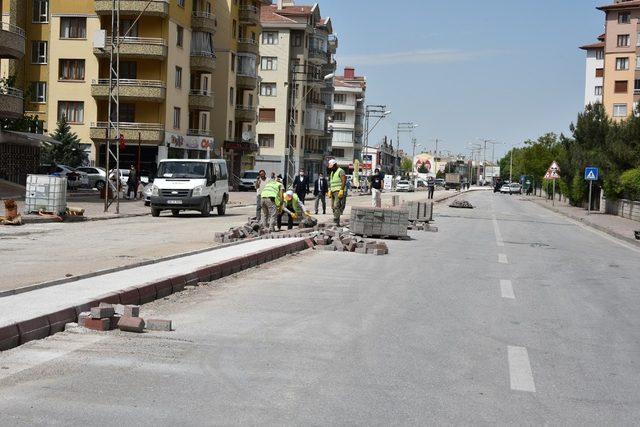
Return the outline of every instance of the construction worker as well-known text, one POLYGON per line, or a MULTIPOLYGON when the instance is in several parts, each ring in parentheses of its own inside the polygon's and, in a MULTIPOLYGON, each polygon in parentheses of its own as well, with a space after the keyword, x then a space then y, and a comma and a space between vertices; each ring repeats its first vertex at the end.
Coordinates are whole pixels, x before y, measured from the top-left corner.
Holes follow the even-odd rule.
POLYGON ((330 198, 334 215, 334 223, 340 227, 340 217, 344 211, 346 204, 347 192, 346 188, 347 182, 346 174, 342 168, 338 167, 337 162, 334 158, 328 161, 329 177, 329 191, 326 195, 330 198))
POLYGON ((278 212, 281 208, 284 194, 284 187, 280 181, 276 179, 277 180, 271 180, 266 183, 262 189, 261 194, 262 224, 264 228, 268 228, 271 232, 275 231, 275 227, 278 219, 278 212))
POLYGON ((293 227, 293 221, 300 218, 302 220, 304 216, 309 214, 299 196, 291 190, 284 193, 284 202, 282 206, 282 210, 278 216, 278 229, 282 228, 281 227, 282 221, 282 216, 286 213, 288 216, 288 228, 290 231, 293 227))

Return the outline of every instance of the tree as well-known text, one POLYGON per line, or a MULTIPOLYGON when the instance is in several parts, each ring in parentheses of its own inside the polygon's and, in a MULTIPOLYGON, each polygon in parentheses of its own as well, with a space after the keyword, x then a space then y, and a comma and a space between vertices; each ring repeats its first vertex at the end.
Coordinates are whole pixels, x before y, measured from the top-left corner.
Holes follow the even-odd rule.
POLYGON ((87 156, 82 147, 78 136, 72 131, 64 116, 58 123, 56 131, 50 136, 61 143, 44 150, 43 155, 43 162, 48 163, 59 163, 74 167, 82 166, 87 160, 87 156))
POLYGON ((411 173, 413 170, 413 161, 409 158, 406 157, 402 159, 400 169, 401 167, 401 171, 405 174, 411 173))

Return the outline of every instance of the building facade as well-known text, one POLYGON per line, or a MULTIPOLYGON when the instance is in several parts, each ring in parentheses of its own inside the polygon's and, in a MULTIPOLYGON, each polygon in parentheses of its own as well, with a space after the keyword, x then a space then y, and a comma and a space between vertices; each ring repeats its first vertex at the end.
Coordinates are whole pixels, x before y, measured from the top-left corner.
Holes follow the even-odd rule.
MULTIPOLYGON (((25 54, 25 33, 24 28, 11 23, 11 19, 8 13, 9 2, 4 0, 0 0, 0 42, 0 62, 9 64, 9 60, 16 61, 22 61, 25 54), (7 10, 7 16, 4 20, 4 11, 7 10)), ((8 78, 8 73, 6 73, 3 80, 0 80, 0 117, 5 118, 16 118, 23 114, 23 91, 19 89, 18 82, 8 78)))
POLYGON ((328 126, 332 111, 333 81, 336 63, 333 58, 337 48, 337 38, 333 33, 331 19, 322 19, 318 4, 311 6, 296 6, 293 0, 279 0, 276 4, 263 8, 261 17, 262 33, 260 48, 260 63, 259 67, 260 85, 257 131, 259 150, 256 160, 256 168, 292 177, 299 168, 304 168, 310 176, 314 176, 323 168, 326 158, 330 153, 331 140, 328 126))
MULTIPOLYGON (((187 158, 226 157, 234 174, 240 171, 248 153, 257 151, 254 134, 256 117, 255 111, 260 8, 266 0, 186 0, 122 0, 120 13, 119 124, 126 147, 121 152, 121 167, 140 164, 142 169, 154 173, 158 161, 165 158, 187 158)), ((17 89, 27 90, 28 98, 24 102, 24 112, 42 119, 46 132, 53 132, 58 120, 65 116, 72 129, 89 148, 92 164, 104 166, 106 157, 106 141, 118 139, 108 133, 110 56, 112 36, 111 19, 112 0, 0 0, 3 5, 1 43, 6 37, 23 38, 23 56, 12 51, 5 55, 1 49, 0 75, 11 79, 17 89)))
POLYGON ((342 76, 336 76, 335 84, 333 121, 331 125, 332 131, 332 155, 341 167, 352 170, 355 159, 361 161, 362 157, 364 126, 366 79, 360 76, 356 76, 354 68, 346 67, 342 76))
POLYGON ((599 42, 579 47, 586 52, 585 94, 584 105, 599 103, 603 102, 604 68, 605 34, 598 37, 599 42))
POLYGON ((633 113, 640 97, 640 62, 638 58, 637 50, 640 45, 640 33, 638 29, 640 22, 640 0, 616 0, 611 4, 598 7, 605 15, 604 60, 603 81, 603 104, 607 113, 616 120, 624 119, 633 113))

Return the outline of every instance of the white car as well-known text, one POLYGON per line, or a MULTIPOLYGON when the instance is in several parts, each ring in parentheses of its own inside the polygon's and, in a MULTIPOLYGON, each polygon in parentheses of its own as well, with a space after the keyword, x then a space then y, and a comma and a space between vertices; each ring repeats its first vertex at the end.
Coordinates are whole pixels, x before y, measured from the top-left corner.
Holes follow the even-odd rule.
POLYGON ((256 191, 255 185, 259 175, 259 171, 245 171, 240 179, 239 186, 239 191, 256 191))
POLYGON ((411 192, 415 191, 415 189, 414 185, 411 181, 405 180, 401 180, 397 182, 396 187, 396 191, 401 192, 411 192))
POLYGON ((83 187, 89 187, 90 182, 87 174, 72 167, 60 164, 55 165, 44 165, 39 168, 39 173, 62 177, 67 179, 67 189, 77 189, 83 187))
POLYGON ((522 192, 522 186, 518 183, 511 183, 509 184, 504 184, 500 189, 500 193, 507 194, 521 194, 522 192))
POLYGON ((106 180, 106 169, 99 167, 78 167, 77 170, 83 172, 87 174, 90 188, 95 188, 100 191, 105 186, 106 180))

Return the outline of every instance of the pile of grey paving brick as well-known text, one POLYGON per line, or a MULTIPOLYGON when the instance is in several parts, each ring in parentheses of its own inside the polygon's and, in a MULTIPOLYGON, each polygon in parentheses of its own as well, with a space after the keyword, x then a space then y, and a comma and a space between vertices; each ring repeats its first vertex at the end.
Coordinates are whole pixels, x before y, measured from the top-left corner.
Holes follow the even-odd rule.
POLYGON ((111 304, 102 302, 96 307, 92 307, 90 312, 81 312, 78 317, 78 325, 92 330, 101 331, 106 331, 118 329, 127 332, 141 333, 145 330, 162 331, 172 331, 172 324, 171 320, 159 319, 147 319, 146 321, 140 317, 140 306, 134 305, 111 304))
MULTIPOLYGON (((214 236, 214 241, 217 243, 231 243, 253 238, 289 237, 300 237, 302 233, 291 230, 277 235, 272 235, 267 227, 264 227, 262 223, 255 218, 249 218, 247 222, 244 225, 230 228, 228 232, 217 232, 214 236)), ((299 224, 299 230, 308 230, 318 226, 318 223, 316 219, 306 218, 299 224)))
POLYGON ((310 233, 310 236, 315 246, 315 250, 346 252, 352 252, 360 254, 387 255, 389 252, 386 242, 368 241, 361 237, 354 234, 347 228, 334 226, 329 228, 319 229, 310 233))
POLYGON ((453 208, 466 209, 473 209, 474 207, 471 203, 465 200, 461 200, 457 199, 450 204, 449 203, 449 207, 453 208))

